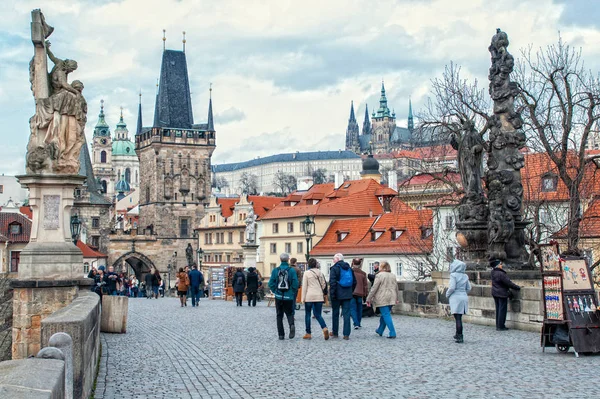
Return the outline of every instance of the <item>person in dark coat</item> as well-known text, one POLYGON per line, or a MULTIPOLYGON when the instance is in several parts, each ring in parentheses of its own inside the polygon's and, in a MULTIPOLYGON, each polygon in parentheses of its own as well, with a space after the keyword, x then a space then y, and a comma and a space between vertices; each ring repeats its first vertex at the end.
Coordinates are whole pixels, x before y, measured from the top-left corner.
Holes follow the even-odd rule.
POLYGON ((248 301, 248 306, 256 307, 257 294, 259 283, 259 278, 254 267, 250 267, 248 270, 248 274, 246 277, 246 293, 248 301))
POLYGON ((236 299, 236 306, 242 306, 242 302, 243 296, 246 286, 246 278, 244 274, 243 270, 240 266, 237 270, 233 277, 232 284, 236 299))
POLYGON ((340 307, 342 308, 343 324, 343 338, 348 341, 351 329, 350 312, 351 301, 353 297, 353 293, 357 284, 357 280, 348 263, 344 261, 343 255, 339 253, 334 256, 333 260, 335 264, 330 268, 330 298, 332 309, 332 331, 331 338, 337 338, 339 327, 339 315, 340 307), (352 282, 345 286, 344 275, 349 272, 352 282))
POLYGON ((450 274, 450 281, 446 296, 449 300, 451 312, 455 318, 456 330, 454 338, 456 343, 464 343, 462 316, 468 312, 468 293, 471 289, 471 287, 468 276, 465 274, 466 264, 459 259, 455 259, 449 266, 450 274))
POLYGON ((501 260, 497 259, 490 261, 490 263, 493 268, 491 272, 492 286, 492 295, 495 301, 496 315, 496 331, 504 331, 508 330, 505 325, 507 310, 507 306, 509 294, 509 289, 520 290, 520 287, 511 281, 503 269, 503 264, 501 260))
POLYGON ((199 305, 199 302, 201 290, 201 286, 204 280, 202 273, 198 270, 196 264, 193 264, 192 269, 188 274, 190 282, 191 299, 192 303, 192 307, 195 307, 199 305))
POLYGON ((373 286, 374 282, 376 276, 379 271, 379 268, 380 262, 374 262, 373 265, 373 273, 368 274, 368 279, 373 286))

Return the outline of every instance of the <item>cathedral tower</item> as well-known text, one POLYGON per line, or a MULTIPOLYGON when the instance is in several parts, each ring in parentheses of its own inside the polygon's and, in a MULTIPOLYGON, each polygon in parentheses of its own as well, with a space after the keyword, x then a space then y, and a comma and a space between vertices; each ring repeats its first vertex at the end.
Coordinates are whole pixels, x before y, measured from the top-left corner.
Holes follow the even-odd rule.
POLYGON ((380 103, 378 111, 374 112, 372 117, 371 128, 373 147, 374 153, 387 153, 390 149, 390 143, 391 137, 396 128, 396 122, 395 113, 391 112, 387 104, 387 99, 384 84, 382 81, 380 103))
POLYGON ((110 129, 105 120, 104 107, 104 100, 101 100, 101 108, 97 123, 94 129, 92 145, 93 152, 92 163, 94 175, 98 180, 104 194, 112 193, 114 185, 114 180, 112 165, 112 143, 110 129))
POLYGON ((346 150, 352 151, 356 153, 360 153, 359 134, 359 127, 355 117, 354 107, 353 106, 353 102, 351 102, 350 116, 348 121, 348 125, 346 133, 346 150))

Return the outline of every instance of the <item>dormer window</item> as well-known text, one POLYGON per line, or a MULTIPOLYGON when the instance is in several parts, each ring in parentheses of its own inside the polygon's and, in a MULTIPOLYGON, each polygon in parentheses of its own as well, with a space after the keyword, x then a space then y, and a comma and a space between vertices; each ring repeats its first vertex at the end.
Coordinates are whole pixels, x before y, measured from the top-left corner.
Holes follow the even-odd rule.
POLYGON ((342 241, 348 236, 349 232, 347 231, 338 231, 336 232, 337 236, 337 241, 340 242, 342 241))
POLYGON ((22 233, 22 228, 21 224, 17 223, 14 223, 9 226, 9 228, 10 234, 17 235, 22 233))
POLYGON ((433 232, 432 228, 428 227, 422 227, 421 230, 421 239, 425 239, 431 236, 433 232))
POLYGON ((296 201, 290 201, 290 206, 294 206, 299 203, 296 201))
POLYGON ((396 229, 392 228, 390 229, 391 233, 391 240, 394 241, 401 237, 402 233, 403 235, 404 230, 396 229))
POLYGON ((372 230, 371 233, 371 241, 375 241, 381 237, 383 235, 384 231, 382 230, 372 230))
POLYGON ((542 191, 545 192, 553 192, 557 190, 558 177, 556 175, 552 174, 547 174, 542 177, 542 191))

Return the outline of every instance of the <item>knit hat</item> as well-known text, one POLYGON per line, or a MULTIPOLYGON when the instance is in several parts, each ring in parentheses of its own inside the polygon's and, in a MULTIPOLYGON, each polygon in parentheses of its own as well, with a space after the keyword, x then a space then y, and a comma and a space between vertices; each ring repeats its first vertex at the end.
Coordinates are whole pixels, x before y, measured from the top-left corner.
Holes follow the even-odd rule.
POLYGON ((494 268, 495 267, 502 263, 503 262, 499 259, 491 259, 489 263, 490 267, 494 268))

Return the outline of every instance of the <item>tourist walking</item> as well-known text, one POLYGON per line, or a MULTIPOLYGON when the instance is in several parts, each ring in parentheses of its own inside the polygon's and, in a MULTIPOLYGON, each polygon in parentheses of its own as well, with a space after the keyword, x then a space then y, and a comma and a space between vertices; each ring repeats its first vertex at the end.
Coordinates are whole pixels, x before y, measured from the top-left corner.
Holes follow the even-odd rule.
POLYGON ((306 333, 302 339, 312 339, 311 328, 311 313, 313 313, 323 332, 324 339, 329 340, 329 332, 326 324, 321 314, 325 296, 327 295, 327 284, 325 278, 318 268, 318 263, 315 258, 310 258, 308 262, 308 269, 303 275, 303 279, 301 291, 301 301, 304 305, 305 309, 305 327, 306 333))
POLYGON ((154 277, 152 281, 153 281, 153 293, 156 299, 158 299, 159 293, 160 288, 162 287, 163 294, 162 295, 164 298, 164 285, 159 271, 155 267, 153 274, 154 277))
POLYGON ((456 328, 456 332, 454 336, 455 342, 459 343, 463 343, 463 329, 462 316, 468 312, 468 297, 467 293, 471 290, 471 285, 468 277, 465 273, 466 267, 465 263, 457 259, 455 259, 450 265, 450 281, 446 296, 449 300, 451 312, 455 318, 456 328))
POLYGON ((380 324, 376 331, 379 336, 382 336, 387 326, 389 333, 388 338, 396 339, 396 333, 391 314, 392 308, 397 302, 397 295, 398 289, 396 276, 392 273, 389 263, 384 261, 380 264, 379 271, 375 278, 373 285, 367 298, 367 305, 380 309, 380 324))
POLYGON ((352 262, 352 269, 357 283, 353 293, 353 296, 351 302, 351 317, 353 321, 354 329, 359 329, 361 327, 363 304, 363 300, 368 294, 368 288, 369 286, 366 273, 362 269, 363 258, 355 258, 352 262))
POLYGON ((131 275, 130 278, 130 296, 134 298, 137 298, 138 296, 138 292, 139 282, 136 277, 135 275, 131 275))
POLYGON ((149 299, 153 297, 153 283, 155 278, 152 270, 151 271, 147 273, 144 277, 145 287, 146 298, 149 299))
MULTIPOLYGON (((298 293, 301 289, 302 283, 303 273, 301 269, 297 264, 297 259, 295 258, 291 258, 290 261, 290 267, 292 267, 296 272, 300 286, 298 288, 298 293)), ((294 297, 293 309, 292 313, 295 317, 295 313, 297 305, 297 301, 298 297, 296 297, 295 299, 294 297)))
POLYGON ((368 274, 368 279, 373 286, 374 282, 376 276, 379 271, 380 262, 377 261, 373 263, 373 273, 368 274))
POLYGON ((337 338, 339 330, 340 307, 342 308, 343 324, 343 339, 348 340, 350 335, 351 327, 350 305, 357 282, 353 272, 349 264, 345 262, 342 254, 338 253, 333 258, 334 265, 330 268, 330 297, 332 309, 332 338, 337 338))
POLYGON ((257 297, 257 293, 259 285, 259 277, 256 272, 256 268, 250 267, 248 270, 248 274, 246 277, 246 293, 248 302, 248 306, 256 306, 257 297))
POLYGON ((192 264, 192 270, 188 273, 190 283, 190 287, 192 307, 196 307, 200 305, 199 304, 202 283, 204 282, 204 278, 201 272, 197 268, 196 264, 192 264))
POLYGON ((242 302, 244 293, 246 286, 246 278, 244 273, 243 268, 239 267, 233 277, 233 290, 235 295, 236 301, 236 306, 242 306, 242 302))
POLYGON ((280 340, 285 339, 285 332, 283 324, 283 317, 285 313, 289 326, 289 338, 292 339, 295 337, 295 328, 294 319, 292 314, 293 302, 298 289, 299 283, 295 270, 289 266, 289 254, 283 252, 280 256, 281 265, 272 271, 268 285, 275 298, 275 302, 278 334, 280 340))
POLYGON ((182 267, 177 274, 177 278, 176 283, 178 295, 180 299, 181 307, 187 306, 186 299, 188 288, 190 284, 189 277, 187 273, 186 273, 182 267))
POLYGON ((503 269, 503 263, 500 259, 495 259, 490 262, 490 266, 493 268, 491 272, 492 286, 492 295, 494 299, 496 311, 496 331, 504 331, 508 330, 505 325, 508 299, 512 294, 509 289, 520 290, 520 287, 512 282, 503 269))

